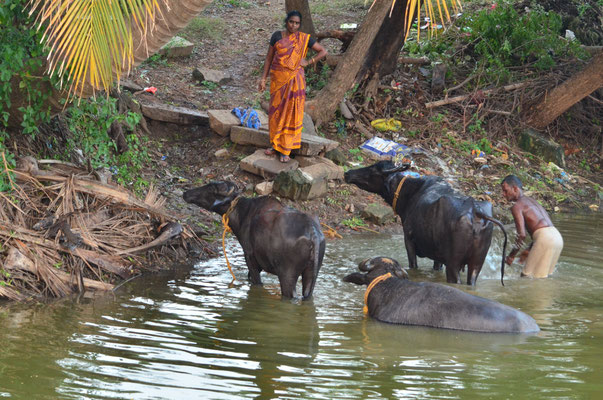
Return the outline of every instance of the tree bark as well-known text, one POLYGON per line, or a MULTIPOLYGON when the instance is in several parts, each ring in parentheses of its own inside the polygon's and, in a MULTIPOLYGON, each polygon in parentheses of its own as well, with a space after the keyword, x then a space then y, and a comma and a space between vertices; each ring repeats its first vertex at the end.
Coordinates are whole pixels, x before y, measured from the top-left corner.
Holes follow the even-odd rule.
MULTIPOLYGON (((404 43, 404 36, 406 24, 405 11, 406 13, 407 0, 398 0, 395 4, 393 11, 385 17, 380 26, 380 28, 369 50, 360 73, 360 77, 366 77, 378 73, 382 77, 390 74, 394 72, 397 66, 398 57, 401 49, 404 43)), ((409 11, 415 13, 415 9, 409 11)))
POLYGON ((285 6, 287 13, 293 10, 299 11, 302 15, 302 21, 300 31, 310 34, 311 36, 315 36, 316 34, 310 11, 309 4, 309 0, 285 0, 285 6))
POLYGON ((541 97, 538 103, 528 109, 523 119, 525 123, 534 128, 541 129, 548 125, 572 106, 602 86, 603 86, 603 52, 600 52, 594 56, 584 69, 572 76, 566 81, 541 97))
POLYGON ((338 64, 327 84, 317 95, 315 99, 311 100, 306 103, 306 110, 312 118, 317 126, 325 122, 331 119, 333 114, 339 105, 345 94, 354 84, 359 71, 363 65, 369 50, 373 44, 378 33, 390 9, 391 4, 391 0, 377 0, 374 4, 362 23, 359 30, 352 41, 348 49, 344 54, 343 58, 338 64))

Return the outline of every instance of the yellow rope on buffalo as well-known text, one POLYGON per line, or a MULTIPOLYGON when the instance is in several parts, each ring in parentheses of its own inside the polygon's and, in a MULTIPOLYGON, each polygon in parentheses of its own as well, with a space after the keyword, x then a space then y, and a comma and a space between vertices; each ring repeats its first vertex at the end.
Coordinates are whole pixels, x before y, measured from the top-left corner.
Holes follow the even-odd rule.
POLYGON ((233 278, 233 281, 236 280, 235 276, 229 261, 226 253, 225 242, 225 237, 227 232, 232 232, 232 229, 228 226, 229 220, 229 216, 232 211, 236 205, 240 197, 238 197, 234 200, 233 200, 228 210, 224 213, 222 217, 222 221, 224 228, 222 239, 223 250, 224 254, 227 264, 227 266, 233 278))
POLYGON ((394 200, 393 198, 392 207, 395 214, 396 212, 396 206, 400 191, 405 181, 408 177, 408 175, 407 175, 403 177, 403 178, 400 182, 395 193, 394 200))
POLYGON ((372 281, 371 282, 367 288, 364 298, 364 304, 363 311, 366 315, 368 312, 368 308, 367 304, 368 296, 371 290, 379 283, 391 277, 392 275, 391 273, 387 273, 376 278, 372 281))

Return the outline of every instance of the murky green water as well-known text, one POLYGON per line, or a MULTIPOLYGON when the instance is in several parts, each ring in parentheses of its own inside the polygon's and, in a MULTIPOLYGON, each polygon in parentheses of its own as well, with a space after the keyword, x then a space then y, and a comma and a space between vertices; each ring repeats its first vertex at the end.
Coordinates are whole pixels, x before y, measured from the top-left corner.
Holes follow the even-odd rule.
MULTIPOLYGON (((480 334, 425 328, 388 325, 365 318, 362 313, 363 288, 340 281, 342 276, 355 270, 357 261, 374 255, 394 256, 406 265, 401 236, 359 235, 328 243, 325 262, 311 302, 281 301, 276 277, 263 275, 265 287, 251 287, 244 281, 247 271, 237 245, 231 241, 228 254, 239 279, 229 288, 230 276, 222 258, 195 266, 193 270, 135 280, 113 295, 92 299, 62 301, 49 305, 15 305, 0 307, 0 397, 16 399, 207 399, 268 398, 335 399, 451 398, 458 399, 489 398, 596 399, 603 395, 603 308, 602 223, 601 215, 556 217, 555 221, 566 242, 559 267, 552 280, 520 280, 518 267, 510 268, 504 289, 499 283, 499 237, 473 292, 521 309, 534 317, 543 330, 537 335, 480 334)), ((431 272, 429 260, 422 260, 420 271, 411 271, 412 279, 444 282, 444 272, 431 272)))

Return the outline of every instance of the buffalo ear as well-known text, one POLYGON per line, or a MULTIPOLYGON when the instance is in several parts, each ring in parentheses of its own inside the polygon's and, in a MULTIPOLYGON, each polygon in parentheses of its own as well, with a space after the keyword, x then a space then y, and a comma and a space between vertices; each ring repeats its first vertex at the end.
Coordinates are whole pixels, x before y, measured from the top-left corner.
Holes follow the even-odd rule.
POLYGON ((359 285, 363 285, 368 284, 367 277, 367 276, 368 275, 357 272, 344 276, 343 280, 344 282, 348 282, 353 283, 359 285))
POLYGON ((402 268, 395 268, 394 271, 394 275, 399 278, 408 280, 409 278, 409 276, 407 272, 402 268))

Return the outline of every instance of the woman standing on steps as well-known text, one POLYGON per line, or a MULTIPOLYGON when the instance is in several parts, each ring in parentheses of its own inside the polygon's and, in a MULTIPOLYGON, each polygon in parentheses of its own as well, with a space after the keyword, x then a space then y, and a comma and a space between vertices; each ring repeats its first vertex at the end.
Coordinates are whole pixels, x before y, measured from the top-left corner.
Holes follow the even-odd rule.
POLYGON ((285 163, 290 161, 290 151, 301 147, 301 136, 306 90, 304 67, 314 64, 327 55, 326 50, 308 34, 299 31, 302 17, 298 11, 290 11, 287 15, 285 21, 286 30, 276 32, 272 35, 264 66, 262 77, 258 86, 260 93, 266 89, 266 80, 270 72, 270 90, 269 127, 271 147, 265 151, 265 155, 273 155, 279 153, 281 162, 285 163), (309 60, 305 58, 309 47, 318 53, 309 60))

